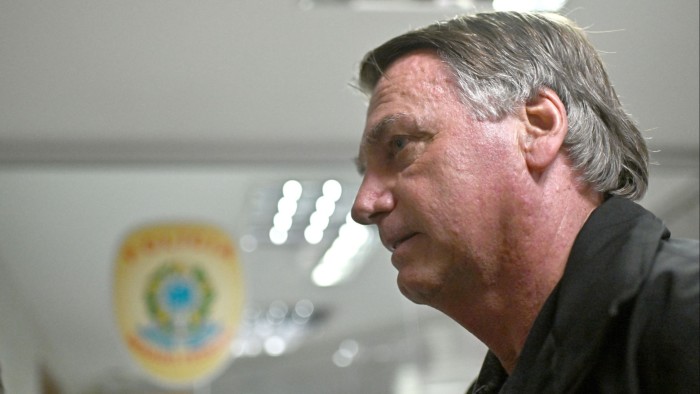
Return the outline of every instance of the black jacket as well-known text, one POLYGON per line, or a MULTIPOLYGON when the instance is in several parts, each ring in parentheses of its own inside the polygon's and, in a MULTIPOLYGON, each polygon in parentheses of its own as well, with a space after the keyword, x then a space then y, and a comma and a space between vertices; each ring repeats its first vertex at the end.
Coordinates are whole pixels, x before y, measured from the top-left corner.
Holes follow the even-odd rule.
POLYGON ((468 394, 511 393, 523 394, 566 393, 700 393, 700 297, 700 259, 697 241, 669 239, 670 234, 659 219, 636 204, 623 198, 611 197, 593 212, 578 235, 571 252, 563 277, 542 308, 529 334, 513 374, 509 377, 493 354, 488 354, 478 378, 469 390, 468 394))

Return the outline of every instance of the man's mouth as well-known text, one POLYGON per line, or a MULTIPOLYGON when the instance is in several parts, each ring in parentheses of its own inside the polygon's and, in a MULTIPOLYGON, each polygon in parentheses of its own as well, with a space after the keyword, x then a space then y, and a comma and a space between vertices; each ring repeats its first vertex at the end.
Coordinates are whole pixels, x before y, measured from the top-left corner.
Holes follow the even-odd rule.
POLYGON ((399 246, 413 237, 418 233, 411 233, 393 243, 391 246, 391 251, 394 252, 399 246))

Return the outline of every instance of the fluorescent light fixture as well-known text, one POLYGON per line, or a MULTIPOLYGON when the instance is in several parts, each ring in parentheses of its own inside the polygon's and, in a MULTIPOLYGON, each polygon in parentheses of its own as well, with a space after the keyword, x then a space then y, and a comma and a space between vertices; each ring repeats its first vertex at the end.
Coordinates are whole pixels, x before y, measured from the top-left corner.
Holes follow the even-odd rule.
POLYGON ((291 229, 293 221, 292 216, 287 215, 280 212, 279 212, 274 216, 273 221, 274 227, 278 228, 284 231, 289 231, 289 229, 291 229))
POLYGON ((296 213, 297 207, 297 201, 287 197, 282 197, 278 203, 278 212, 284 215, 288 216, 292 216, 296 213))
POLYGON ((303 189, 301 183, 295 180, 288 180, 283 184, 282 191, 283 196, 279 200, 277 205, 278 211, 273 218, 273 226, 269 232, 269 237, 271 242, 276 245, 282 245, 288 240, 288 233, 292 226, 293 222, 293 218, 298 208, 298 201, 302 195, 303 189))
POLYGON ((276 245, 281 245, 285 243, 287 241, 288 237, 288 232, 283 230, 276 227, 274 227, 270 230, 269 235, 269 237, 271 242, 276 245))
POLYGON ((373 12, 430 12, 452 10, 460 13, 481 12, 494 10, 499 11, 548 11, 552 12, 559 11, 565 4, 566 0, 438 0, 299 0, 298 4, 300 8, 307 11, 312 10, 317 6, 336 6, 347 7, 356 11, 373 12))
POLYGON ((324 287, 334 286, 344 281, 352 275, 361 264, 371 239, 371 233, 368 228, 353 221, 349 213, 346 218, 346 223, 342 225, 339 231, 339 235, 325 253, 318 264, 312 272, 312 280, 317 286, 324 287))
POLYGON ((335 209, 335 201, 328 197, 322 194, 317 200, 315 205, 317 213, 324 216, 330 217, 334 213, 335 209))
POLYGON ((559 11, 565 4, 567 0, 493 0, 493 9, 497 11, 547 11, 552 12, 559 11))
POLYGON ((323 195, 332 201, 337 202, 340 198, 342 194, 342 185, 336 180, 331 179, 325 182, 322 187, 322 191, 323 195))
POLYGON ((339 182, 334 180, 328 180, 323 185, 322 190, 322 194, 316 201, 315 206, 316 210, 309 216, 309 223, 304 232, 304 237, 309 244, 316 245, 322 241, 324 232, 329 225, 331 217, 335 211, 336 207, 336 201, 339 200, 342 193, 342 188, 339 182))
POLYGON ((314 245, 320 243, 323 238, 323 229, 310 225, 305 228, 304 235, 305 239, 309 244, 314 245))
POLYGON ((327 228, 330 222, 330 216, 319 211, 317 211, 312 213, 309 220, 310 224, 309 226, 317 229, 323 232, 327 228))
POLYGON ((282 355, 285 351, 287 347, 287 343, 282 337, 278 336, 271 336, 265 340, 263 346, 267 354, 274 357, 277 356, 282 355))
POLYGON ((471 10, 475 8, 475 2, 479 2, 472 0, 435 0, 431 1, 419 0, 325 0, 316 0, 316 3, 345 3, 354 10, 360 11, 383 12, 429 12, 437 10, 457 9, 460 10, 471 10))
POLYGON ((295 180, 288 180, 283 186, 283 196, 292 200, 297 201, 301 196, 303 189, 301 183, 295 180))

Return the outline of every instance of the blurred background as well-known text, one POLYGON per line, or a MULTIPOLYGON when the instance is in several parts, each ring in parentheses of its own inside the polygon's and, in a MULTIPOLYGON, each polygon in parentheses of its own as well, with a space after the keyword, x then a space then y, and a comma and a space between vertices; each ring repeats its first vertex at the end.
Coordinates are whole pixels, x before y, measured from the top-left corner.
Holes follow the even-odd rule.
MULTIPOLYGON (((352 163, 364 121, 365 99, 351 87, 359 61, 366 51, 397 34, 458 13, 491 9, 490 1, 159 0, 20 1, 4 0, 0 2, 0 368, 7 393, 172 393, 301 394, 326 393, 435 394, 462 393, 479 370, 485 348, 451 320, 430 309, 407 302, 396 289, 394 269, 373 231, 362 233, 357 255, 347 252, 342 275, 321 275, 316 269, 342 228, 360 180, 352 163), (160 388, 139 371, 121 342, 112 308, 112 274, 119 246, 128 232, 147 223, 180 220, 213 223, 226 231, 237 245, 246 288, 245 310, 238 339, 231 347, 233 362, 210 383, 179 390, 160 388), (297 208, 285 222, 275 219, 288 192, 293 194, 297 208), (333 201, 319 227, 309 229, 322 196, 333 201)), ((640 125, 654 153, 650 188, 642 204, 663 218, 675 236, 698 238, 698 2, 694 0, 570 0, 561 11, 589 30, 591 39, 602 54, 623 103, 640 125)))

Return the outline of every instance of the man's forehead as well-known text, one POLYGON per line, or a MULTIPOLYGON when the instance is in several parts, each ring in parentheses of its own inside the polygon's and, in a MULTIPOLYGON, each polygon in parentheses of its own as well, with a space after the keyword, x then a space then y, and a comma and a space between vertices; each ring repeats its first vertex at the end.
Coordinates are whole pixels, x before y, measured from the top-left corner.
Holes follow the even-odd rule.
POLYGON ((418 50, 411 51, 393 60, 385 69, 379 80, 384 76, 391 73, 393 69, 402 68, 407 68, 420 73, 433 65, 444 63, 435 50, 431 49, 416 49, 418 50))
POLYGON ((390 65, 378 80, 369 98, 367 114, 368 127, 372 127, 371 123, 373 115, 381 118, 385 114, 377 114, 377 108, 389 103, 395 104, 412 100, 419 102, 426 98, 444 95, 446 91, 454 88, 454 77, 449 67, 433 51, 415 51, 396 60, 390 65))
POLYGON ((370 102, 384 89, 388 86, 399 84, 409 84, 429 81, 435 79, 443 70, 447 70, 443 62, 436 53, 425 51, 414 51, 395 60, 383 71, 374 88, 371 94, 370 102))
POLYGON ((447 67, 433 50, 417 50, 403 56, 392 63, 380 77, 369 99, 366 122, 359 149, 359 155, 356 161, 358 165, 358 170, 361 174, 366 164, 368 150, 385 136, 390 128, 397 123, 408 123, 415 124, 425 106, 435 105, 434 101, 448 89, 450 73, 447 67))

